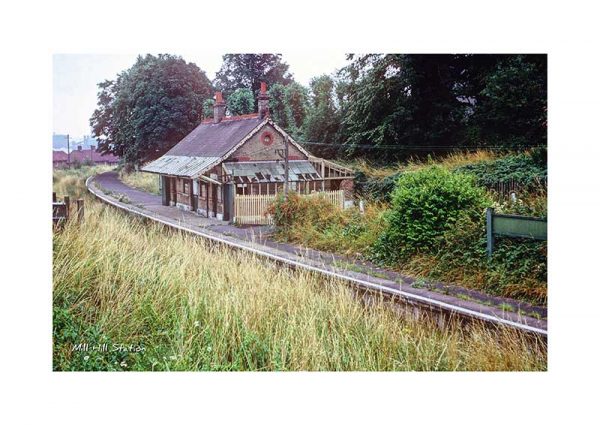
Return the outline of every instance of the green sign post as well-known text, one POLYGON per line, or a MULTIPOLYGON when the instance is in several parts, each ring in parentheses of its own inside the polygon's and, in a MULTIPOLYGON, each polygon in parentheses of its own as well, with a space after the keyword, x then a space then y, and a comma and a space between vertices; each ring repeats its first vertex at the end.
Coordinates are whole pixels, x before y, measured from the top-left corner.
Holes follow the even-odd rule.
POLYGON ((536 240, 547 240, 547 220, 539 218, 514 215, 494 214, 494 208, 487 208, 486 213, 487 247, 488 257, 491 257, 494 247, 494 236, 497 235, 512 237, 528 238, 536 240))

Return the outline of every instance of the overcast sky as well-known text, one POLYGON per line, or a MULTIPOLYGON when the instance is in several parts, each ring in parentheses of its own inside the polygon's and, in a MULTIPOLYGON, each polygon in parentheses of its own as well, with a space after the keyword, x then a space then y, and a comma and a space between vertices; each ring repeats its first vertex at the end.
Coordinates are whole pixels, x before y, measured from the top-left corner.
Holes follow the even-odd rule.
MULTIPOLYGON (((73 138, 79 138, 85 134, 90 134, 89 119, 96 107, 97 83, 107 79, 114 79, 119 72, 132 66, 138 54, 61 54, 54 56, 53 65, 53 132, 60 134, 69 134, 73 138)), ((289 64, 289 69, 296 81, 307 86, 311 78, 323 74, 329 74, 342 67, 346 64, 345 53, 340 51, 296 51, 283 54, 283 60, 289 64)), ((211 51, 199 52, 172 52, 180 55, 187 61, 196 63, 199 67, 207 73, 208 78, 212 80, 222 64, 222 57, 225 52, 211 51)))

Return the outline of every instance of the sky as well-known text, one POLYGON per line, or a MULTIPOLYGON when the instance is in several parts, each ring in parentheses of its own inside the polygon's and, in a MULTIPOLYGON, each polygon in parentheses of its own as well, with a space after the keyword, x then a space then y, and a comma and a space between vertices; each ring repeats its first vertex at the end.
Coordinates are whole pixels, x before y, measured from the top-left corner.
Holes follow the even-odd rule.
MULTIPOLYGON (((91 133, 89 119, 96 107, 98 90, 97 85, 101 81, 114 79, 118 73, 132 66, 138 54, 58 54, 53 56, 53 132, 59 134, 69 134, 73 140, 91 133)), ((340 51, 316 51, 295 51, 282 53, 283 60, 288 63, 290 72, 299 83, 307 85, 312 77, 324 74, 330 74, 346 64, 345 53, 340 51)), ((186 61, 195 63, 206 72, 208 78, 212 80, 222 64, 223 51, 183 52, 170 52, 182 56, 186 61)))

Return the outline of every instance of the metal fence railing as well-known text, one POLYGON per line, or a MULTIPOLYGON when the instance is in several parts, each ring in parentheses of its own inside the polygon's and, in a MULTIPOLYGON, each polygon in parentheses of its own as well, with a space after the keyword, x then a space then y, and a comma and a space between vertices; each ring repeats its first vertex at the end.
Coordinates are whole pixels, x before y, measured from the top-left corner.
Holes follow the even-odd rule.
POLYGON ((486 184, 486 187, 497 194, 500 199, 508 199, 511 193, 517 193, 534 189, 541 190, 547 189, 547 177, 542 178, 537 178, 526 183, 512 179, 510 180, 486 184))

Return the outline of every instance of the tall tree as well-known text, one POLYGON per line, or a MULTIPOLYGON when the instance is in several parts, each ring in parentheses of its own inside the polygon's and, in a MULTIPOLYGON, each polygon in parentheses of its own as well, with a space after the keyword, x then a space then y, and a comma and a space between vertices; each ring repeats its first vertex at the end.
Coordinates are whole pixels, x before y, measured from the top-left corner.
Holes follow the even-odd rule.
POLYGON ((346 151, 355 155, 369 155, 375 157, 390 157, 423 152, 442 151, 463 146, 484 145, 505 146, 546 144, 546 55, 366 55, 358 56, 350 55, 351 64, 342 70, 343 96, 339 98, 343 119, 341 132, 346 151))
POLYGON ((166 54, 139 56, 135 64, 129 69, 119 74, 116 80, 99 83, 98 106, 90 119, 94 136, 99 139, 99 150, 123 157, 126 162, 138 164, 159 157, 192 130, 200 122, 204 100, 211 96, 212 90, 211 84, 204 72, 195 64, 185 62, 181 57, 166 54))
POLYGON ((310 100, 310 107, 304 123, 304 137, 307 142, 316 144, 310 146, 310 150, 314 153, 326 157, 331 157, 335 155, 339 147, 338 141, 341 119, 335 103, 335 83, 332 77, 325 75, 311 79, 310 86, 311 93, 310 100))
POLYGON ((228 112, 232 115, 240 115, 252 113, 255 109, 254 108, 254 96, 251 90, 247 88, 239 88, 229 95, 227 99, 227 106, 228 112))
POLYGON ((344 132, 347 136, 346 147, 350 152, 367 154, 380 151, 363 149, 362 146, 398 145, 398 147, 450 146, 456 142, 457 129, 464 114, 465 107, 454 91, 456 76, 461 74, 454 63, 455 59, 454 55, 367 55, 356 58, 343 72, 347 87, 347 109, 344 116, 344 132))
POLYGON ((286 104, 285 86, 279 83, 276 83, 268 88, 269 102, 269 107, 270 115, 274 122, 286 131, 290 131, 290 112, 287 103, 286 104))
POLYGON ((293 137, 298 140, 302 139, 302 131, 308 108, 308 93, 307 89, 298 83, 294 82, 286 86, 277 83, 270 87, 268 93, 270 98, 269 105, 271 117, 275 122, 293 137))
POLYGON ((264 81, 270 86, 276 83, 280 83, 285 85, 293 81, 292 77, 288 70, 289 66, 282 59, 281 54, 227 54, 223 56, 223 63, 220 70, 216 74, 214 82, 215 86, 222 90, 226 98, 238 88, 250 88, 255 96, 260 91, 260 82, 264 81))
POLYGON ((285 88, 284 99, 288 111, 290 124, 289 126, 293 137, 297 139, 303 139, 303 133, 304 123, 308 114, 309 102, 309 94, 307 89, 302 85, 296 82, 292 82, 285 88))
POLYGON ((478 139, 482 142, 496 145, 500 144, 508 147, 517 146, 546 145, 547 141, 547 59, 546 55, 511 55, 499 58, 492 68, 481 77, 482 87, 476 96, 477 102, 474 109, 473 123, 477 130, 478 139))

